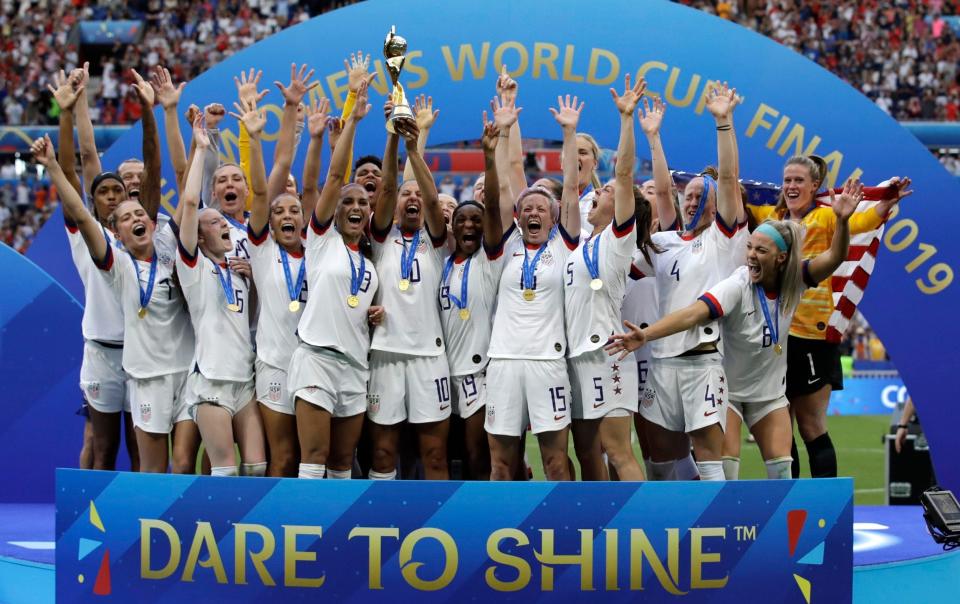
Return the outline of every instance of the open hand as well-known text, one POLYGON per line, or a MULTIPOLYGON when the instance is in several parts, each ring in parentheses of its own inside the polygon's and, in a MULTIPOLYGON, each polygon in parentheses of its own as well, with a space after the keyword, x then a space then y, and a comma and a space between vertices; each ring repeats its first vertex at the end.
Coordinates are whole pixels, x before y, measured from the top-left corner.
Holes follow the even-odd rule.
POLYGON ((642 329, 628 321, 624 320, 623 324, 629 331, 622 334, 614 334, 604 348, 610 356, 619 353, 618 360, 622 360, 628 356, 631 352, 643 346, 646 342, 646 335, 642 329))
POLYGON ((60 108, 65 111, 71 111, 84 88, 83 83, 78 86, 74 84, 74 77, 68 77, 62 69, 53 76, 53 84, 48 84, 47 88, 53 95, 60 108))
POLYGON ((131 69, 130 71, 135 81, 133 86, 136 91, 141 103, 144 107, 152 108, 155 101, 155 92, 153 88, 135 69, 131 69))
POLYGON ((558 108, 551 107, 550 111, 556 120, 564 130, 570 129, 575 131, 584 105, 583 101, 578 103, 578 97, 573 95, 572 102, 569 94, 564 97, 558 95, 558 108))
POLYGON ((610 92, 612 97, 619 112, 624 115, 631 116, 635 110, 646 89, 646 82, 642 77, 631 88, 631 75, 629 72, 625 75, 624 82, 624 94, 618 95, 615 89, 611 87, 610 92))
POLYGON ((262 100, 268 93, 268 90, 259 91, 257 90, 262 74, 262 69, 255 72, 252 67, 248 72, 241 72, 240 78, 234 77, 234 81, 237 88, 238 98, 241 104, 252 102, 255 104, 262 100))
POLYGON ((850 178, 846 182, 839 198, 836 197, 832 188, 829 193, 833 210, 839 220, 846 221, 855 211, 860 202, 863 200, 863 186, 859 179, 850 178))
POLYGON ((370 58, 370 54, 364 55, 359 49, 356 53, 351 53, 349 59, 344 59, 344 66, 348 76, 348 90, 355 93, 359 90, 361 83, 366 82, 370 84, 375 77, 376 73, 368 73, 370 58))
POLYGON ((165 109, 171 109, 176 107, 186 83, 181 83, 177 86, 174 85, 168 69, 158 65, 154 69, 151 75, 151 84, 154 90, 157 102, 165 109))
POLYGON ((314 73, 313 69, 307 70, 307 65, 303 64, 298 71, 295 63, 291 63, 291 75, 289 85, 285 86, 279 81, 274 82, 275 85, 281 92, 287 105, 298 105, 306 94, 310 90, 317 86, 320 82, 309 82, 314 73))
POLYGON ((432 98, 422 94, 416 98, 413 110, 416 118, 418 128, 421 130, 429 130, 434 124, 440 109, 433 111, 432 98))
POLYGON ((259 139, 266 122, 266 118, 263 109, 258 109, 253 101, 248 100, 234 103, 235 112, 230 112, 231 116, 241 121, 250 137, 255 140, 259 139))

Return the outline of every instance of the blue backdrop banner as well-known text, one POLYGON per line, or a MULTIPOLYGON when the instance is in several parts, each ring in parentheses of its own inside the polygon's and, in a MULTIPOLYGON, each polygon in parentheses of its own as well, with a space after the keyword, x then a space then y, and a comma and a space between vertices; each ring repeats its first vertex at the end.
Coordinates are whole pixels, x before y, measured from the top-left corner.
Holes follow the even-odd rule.
POLYGON ((260 602, 269 600, 355 602, 483 602, 493 600, 525 602, 633 601, 656 602, 743 602, 760 596, 764 602, 850 602, 852 595, 852 479, 825 480, 658 483, 488 483, 372 481, 325 481, 149 475, 73 470, 57 470, 56 593, 58 602, 103 602, 102 596, 137 602, 203 601, 260 602))

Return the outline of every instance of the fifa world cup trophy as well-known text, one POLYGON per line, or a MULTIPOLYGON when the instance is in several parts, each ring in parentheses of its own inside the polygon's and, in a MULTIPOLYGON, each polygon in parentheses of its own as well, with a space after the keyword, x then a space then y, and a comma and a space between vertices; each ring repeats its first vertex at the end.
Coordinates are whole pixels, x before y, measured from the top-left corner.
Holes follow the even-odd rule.
POLYGON ((397 34, 393 25, 384 42, 383 52, 386 62, 386 67, 393 85, 391 96, 394 107, 386 123, 386 127, 389 132, 395 133, 395 123, 400 120, 406 120, 415 121, 415 116, 408 103, 402 86, 398 81, 406 59, 407 41, 397 34))

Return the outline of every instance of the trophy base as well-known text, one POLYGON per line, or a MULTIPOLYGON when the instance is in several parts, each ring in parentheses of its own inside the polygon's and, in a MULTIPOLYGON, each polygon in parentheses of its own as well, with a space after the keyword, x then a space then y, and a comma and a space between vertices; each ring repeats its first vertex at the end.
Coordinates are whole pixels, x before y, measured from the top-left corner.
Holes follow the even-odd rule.
POLYGON ((416 123, 416 118, 409 105, 395 105, 386 123, 386 130, 392 134, 397 134, 394 124, 399 121, 406 120, 416 123))

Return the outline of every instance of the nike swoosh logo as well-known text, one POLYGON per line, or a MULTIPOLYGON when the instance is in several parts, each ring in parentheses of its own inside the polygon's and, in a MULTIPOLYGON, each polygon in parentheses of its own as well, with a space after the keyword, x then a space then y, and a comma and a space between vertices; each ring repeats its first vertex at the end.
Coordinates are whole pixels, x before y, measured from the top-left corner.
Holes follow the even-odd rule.
POLYGON ((513 252, 513 257, 520 257, 524 255, 525 254, 515 252, 514 254, 513 252))
POLYGON ((820 379, 819 377, 818 377, 811 380, 809 378, 807 381, 808 385, 811 385, 821 380, 820 379))
POLYGON ((565 418, 566 417, 565 414, 561 414, 559 415, 555 415, 554 418, 555 421, 559 421, 565 418))
POLYGON ((715 411, 708 412, 704 412, 704 416, 707 417, 717 413, 719 411, 717 410, 713 410, 715 411))
POLYGON ((593 404, 593 408, 595 409, 600 407, 604 405, 606 403, 602 402, 598 404, 596 403, 593 404))
POLYGON ((440 410, 443 411, 449 408, 450 407, 449 403, 448 405, 442 405, 440 406, 440 410))
POLYGON ((477 401, 475 400, 477 399, 471 399, 470 401, 466 402, 466 406, 468 407, 477 401))
POLYGON ((746 314, 746 316, 750 316, 756 313, 756 311, 752 311, 744 314, 746 314))

